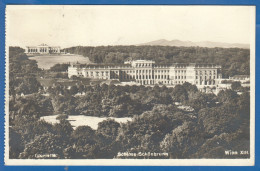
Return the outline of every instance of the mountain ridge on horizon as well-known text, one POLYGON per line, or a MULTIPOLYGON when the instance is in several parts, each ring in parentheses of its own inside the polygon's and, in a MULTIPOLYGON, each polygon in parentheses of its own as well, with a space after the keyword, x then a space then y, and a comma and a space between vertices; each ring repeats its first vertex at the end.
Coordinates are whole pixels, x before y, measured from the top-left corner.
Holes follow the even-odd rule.
POLYGON ((186 41, 182 41, 177 39, 171 40, 170 41, 165 39, 159 39, 157 40, 148 42, 139 44, 136 45, 138 46, 147 45, 168 46, 175 46, 182 47, 180 46, 187 47, 192 47, 197 46, 202 47, 215 48, 213 47, 228 48, 237 48, 250 49, 250 45, 249 44, 235 43, 226 43, 220 42, 204 41, 198 42, 186 41))

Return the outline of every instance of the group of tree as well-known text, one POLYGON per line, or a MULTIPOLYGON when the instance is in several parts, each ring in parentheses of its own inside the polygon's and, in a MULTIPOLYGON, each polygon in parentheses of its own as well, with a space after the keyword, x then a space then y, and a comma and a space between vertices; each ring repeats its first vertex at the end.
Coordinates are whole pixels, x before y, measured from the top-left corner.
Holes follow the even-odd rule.
MULTIPOLYGON (((39 110, 42 110, 38 104, 27 104, 22 110, 15 109, 20 112, 15 118, 9 131, 10 137, 10 158, 38 158, 47 154, 55 154, 54 158, 64 158, 81 159, 86 158, 90 159, 105 158, 130 158, 125 156, 121 157, 116 156, 120 152, 124 152, 135 153, 144 152, 168 153, 169 155, 162 158, 230 158, 230 156, 225 156, 225 150, 245 150, 249 151, 249 142, 250 134, 249 130, 250 110, 250 94, 246 92, 241 95, 237 95, 235 91, 229 90, 220 92, 215 98, 219 100, 221 105, 217 105, 213 107, 206 106, 195 112, 188 113, 179 109, 173 104, 157 104, 153 106, 151 110, 144 111, 139 115, 134 115, 132 121, 123 124, 111 119, 104 120, 98 124, 97 131, 88 126, 80 126, 74 129, 69 122, 65 114, 57 116, 59 123, 51 124, 39 119, 39 110)), ((157 156, 144 157, 140 156, 136 158, 161 158, 157 156)), ((242 154, 241 158, 246 158, 250 156, 242 154)))
POLYGON ((212 63, 217 64, 222 66, 222 71, 223 77, 229 78, 229 76, 240 75, 250 75, 250 53, 249 49, 231 48, 221 48, 191 47, 181 47, 159 46, 108 46, 88 47, 78 46, 76 47, 66 48, 65 50, 70 53, 82 55, 89 58, 92 62, 97 63, 122 63, 128 59, 142 59, 153 60, 158 64, 181 63, 212 63))
POLYGON ((33 60, 29 60, 23 49, 19 47, 10 47, 9 50, 9 94, 14 96, 17 94, 24 94, 24 95, 38 92, 42 87, 36 78, 37 73, 41 72, 41 71, 38 67, 37 63, 33 60))
MULTIPOLYGON (((116 153, 121 152, 137 153, 140 152, 153 152, 160 153, 165 152, 170 155, 164 158, 231 158, 225 155, 225 150, 232 149, 236 150, 243 149, 249 151, 249 143, 250 97, 248 92, 238 95, 235 91, 231 90, 221 91, 217 96, 213 94, 206 94, 198 91, 196 87, 186 82, 184 85, 176 86, 172 88, 163 87, 123 86, 106 85, 81 88, 86 93, 82 96, 64 95, 56 95, 52 94, 46 97, 39 94, 34 94, 29 96, 17 98, 14 101, 10 100, 10 113, 15 116, 11 122, 10 141, 11 146, 10 151, 10 156, 14 158, 38 158, 46 153, 51 154, 55 154, 54 158, 129 158, 127 157, 118 157, 116 153), (110 119, 100 122, 96 131, 88 126, 83 126, 77 127, 74 131, 67 118, 73 114, 82 114, 95 116, 132 117, 132 121, 122 124, 110 119), (53 114, 59 112, 66 113, 57 117, 59 123, 52 125, 40 119, 41 116, 53 114), (195 110, 192 112, 183 111, 176 106, 174 102, 179 102, 183 104, 192 106, 195 110)), ((161 158, 157 156, 143 157, 139 156, 138 158, 161 158)), ((239 156, 243 158, 249 155, 239 156)))
POLYGON ((68 89, 64 86, 59 85, 51 87, 47 90, 53 103, 52 104, 55 111, 57 113, 65 112, 67 114, 81 114, 91 116, 99 116, 122 117, 131 117, 135 115, 139 115, 146 111, 151 110, 155 105, 160 104, 168 105, 179 101, 181 104, 190 106, 197 111, 202 108, 209 107, 213 107, 217 105, 217 97, 213 94, 208 94, 200 92, 195 85, 186 82, 182 85, 177 85, 173 88, 164 86, 161 87, 157 85, 153 87, 137 86, 136 85, 130 86, 119 86, 103 84, 101 85, 98 84, 94 86, 80 84, 72 86, 68 89))

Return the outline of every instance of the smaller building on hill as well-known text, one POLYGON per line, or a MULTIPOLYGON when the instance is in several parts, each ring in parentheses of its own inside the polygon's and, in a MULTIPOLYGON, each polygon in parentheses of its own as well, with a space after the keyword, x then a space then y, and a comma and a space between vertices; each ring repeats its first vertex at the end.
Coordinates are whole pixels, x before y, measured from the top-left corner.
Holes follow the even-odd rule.
POLYGON ((34 46, 26 46, 25 53, 28 54, 58 54, 62 53, 61 50, 62 49, 58 46, 49 46, 46 44, 40 44, 42 45, 34 46))

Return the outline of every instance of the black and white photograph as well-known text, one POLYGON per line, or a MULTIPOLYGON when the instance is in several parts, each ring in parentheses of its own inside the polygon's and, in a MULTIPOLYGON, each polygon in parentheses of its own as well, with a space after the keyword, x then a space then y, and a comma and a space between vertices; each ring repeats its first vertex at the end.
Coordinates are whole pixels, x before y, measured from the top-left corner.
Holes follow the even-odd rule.
POLYGON ((6 5, 6 70, 5 109, 5 164, 10 165, 157 165, 235 165, 242 166, 254 165, 255 150, 255 6, 224 6, 130 5, 6 5))

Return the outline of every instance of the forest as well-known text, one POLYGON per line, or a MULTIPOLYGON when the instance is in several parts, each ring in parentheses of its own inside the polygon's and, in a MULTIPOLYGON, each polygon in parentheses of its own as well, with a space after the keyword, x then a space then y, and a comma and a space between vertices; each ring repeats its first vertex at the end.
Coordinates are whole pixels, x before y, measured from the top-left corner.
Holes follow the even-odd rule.
POLYGON ((222 66, 222 70, 223 78, 228 78, 229 76, 240 75, 250 75, 250 49, 232 48, 216 48, 194 47, 182 47, 160 46, 99 46, 97 47, 79 46, 64 49, 67 53, 76 54, 82 55, 89 58, 92 62, 97 63, 122 63, 128 59, 141 59, 154 60, 158 64, 183 63, 199 63, 206 64, 210 63, 217 64, 222 66))
MULTIPOLYGON (((239 96, 236 91, 240 85, 234 84, 230 90, 220 91, 217 95, 203 93, 198 90, 196 86, 187 83, 173 87, 159 86, 150 87, 140 86, 119 86, 102 84, 90 85, 77 84, 69 88, 59 85, 51 86, 45 90, 36 78, 38 74, 43 75, 42 71, 38 68, 36 62, 28 59, 21 48, 11 46, 9 62, 10 67, 9 96, 9 144, 10 148, 9 155, 12 159, 38 159, 46 154, 55 154, 52 158, 65 159, 87 159, 132 158, 116 155, 125 152, 146 152, 169 153, 167 157, 154 156, 137 158, 169 158, 173 159, 222 158, 249 158, 249 154, 232 156, 224 154, 226 150, 239 151, 250 151, 250 131, 249 127, 250 113, 250 94, 246 91, 239 96), (119 123, 111 119, 104 120, 98 124, 97 131, 88 126, 79 126, 75 130, 67 119, 67 115, 83 115, 103 117, 132 117, 132 121, 125 123, 119 123), (58 113, 64 114, 58 118, 60 123, 52 124, 40 119, 41 116, 53 115, 58 113), (194 111, 186 111, 177 107, 176 102, 192 107, 194 111), (24 95, 20 95, 21 91, 24 95)), ((57 70, 64 70, 57 66, 57 70)))

